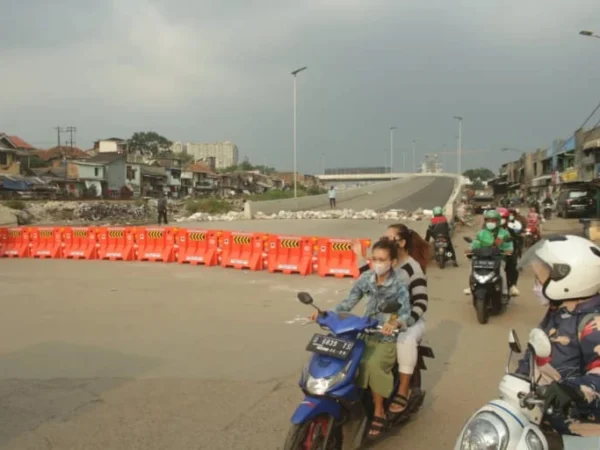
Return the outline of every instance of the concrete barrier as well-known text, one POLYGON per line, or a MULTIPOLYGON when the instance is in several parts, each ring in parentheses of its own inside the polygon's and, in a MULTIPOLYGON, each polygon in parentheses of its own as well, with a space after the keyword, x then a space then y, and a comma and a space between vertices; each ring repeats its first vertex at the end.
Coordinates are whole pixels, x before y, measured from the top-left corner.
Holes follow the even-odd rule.
MULTIPOLYGON (((329 205, 328 194, 317 195, 294 198, 256 202, 246 202, 245 209, 245 214, 252 216, 258 212, 261 212, 267 215, 277 213, 280 211, 299 211, 312 210, 324 207, 329 205)), ((352 200, 365 196, 375 194, 380 191, 400 186, 410 181, 413 177, 409 178, 372 184, 337 192, 337 202, 352 200)))

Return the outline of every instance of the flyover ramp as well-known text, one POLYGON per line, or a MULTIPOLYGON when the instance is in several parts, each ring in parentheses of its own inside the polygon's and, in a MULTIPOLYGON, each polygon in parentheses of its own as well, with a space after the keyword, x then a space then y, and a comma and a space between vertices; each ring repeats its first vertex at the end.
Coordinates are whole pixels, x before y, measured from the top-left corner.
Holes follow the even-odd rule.
MULTIPOLYGON (((337 208, 359 210, 370 209, 375 210, 404 209, 416 209, 420 207, 431 207, 437 204, 445 204, 452 192, 456 177, 452 176, 441 177, 437 176, 416 176, 369 185, 337 192, 337 208), (424 204, 417 204, 422 200, 424 204)), ((252 215, 261 212, 268 215, 284 211, 321 210, 329 210, 329 201, 327 193, 322 195, 301 197, 294 199, 288 199, 259 202, 250 202, 248 207, 252 215)))

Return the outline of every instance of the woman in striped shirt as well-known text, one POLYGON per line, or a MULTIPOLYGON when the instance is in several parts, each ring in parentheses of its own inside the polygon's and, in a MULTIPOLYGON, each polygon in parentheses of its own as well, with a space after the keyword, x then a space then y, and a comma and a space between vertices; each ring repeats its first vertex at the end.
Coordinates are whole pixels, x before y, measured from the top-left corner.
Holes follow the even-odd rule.
MULTIPOLYGON (((399 249, 397 266, 394 268, 407 284, 409 289, 411 304, 411 314, 406 324, 407 330, 399 334, 397 345, 397 353, 399 365, 400 379, 399 389, 392 401, 389 411, 394 415, 401 414, 408 406, 412 392, 410 390, 410 382, 418 360, 418 346, 424 335, 425 325, 424 314, 428 308, 427 280, 425 275, 427 263, 430 259, 430 248, 427 242, 416 232, 401 224, 390 225, 384 236, 397 242, 399 249)), ((361 267, 360 272, 370 269, 368 264, 361 267)))

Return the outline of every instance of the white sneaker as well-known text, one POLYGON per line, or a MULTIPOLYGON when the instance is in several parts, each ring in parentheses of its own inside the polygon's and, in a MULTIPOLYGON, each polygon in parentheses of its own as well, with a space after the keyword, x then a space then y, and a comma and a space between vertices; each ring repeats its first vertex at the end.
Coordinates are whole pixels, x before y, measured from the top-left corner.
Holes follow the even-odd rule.
POLYGON ((463 293, 466 295, 471 295, 471 289, 469 288, 467 288, 463 290, 463 293))
POLYGON ((512 286, 510 289, 510 295, 513 296, 519 296, 520 294, 520 292, 516 286, 512 286))

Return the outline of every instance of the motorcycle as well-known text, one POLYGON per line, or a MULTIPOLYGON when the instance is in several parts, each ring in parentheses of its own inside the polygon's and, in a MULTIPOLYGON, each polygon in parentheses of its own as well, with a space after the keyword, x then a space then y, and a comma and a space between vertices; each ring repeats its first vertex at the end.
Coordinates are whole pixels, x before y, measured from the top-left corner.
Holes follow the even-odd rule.
MULTIPOLYGON (((489 320, 489 315, 500 313, 507 300, 507 296, 502 291, 502 278, 501 273, 502 269, 501 258, 503 254, 497 247, 486 247, 472 250, 467 256, 471 260, 472 266, 469 284, 473 299, 473 305, 477 312, 477 317, 480 324, 486 324, 489 320)), ((471 243, 472 239, 468 237, 464 237, 466 242, 471 243)))
POLYGON ((435 250, 435 257, 437 262, 440 269, 444 269, 446 262, 452 258, 453 254, 448 251, 448 240, 446 236, 442 235, 437 235, 434 240, 435 250))
MULTIPOLYGON (((312 353, 301 374, 299 385, 305 395, 291 418, 292 423, 284 444, 284 450, 355 450, 361 447, 368 437, 368 426, 373 418, 374 407, 370 390, 358 387, 355 383, 365 346, 360 336, 381 333, 381 328, 376 320, 370 317, 360 317, 347 313, 338 313, 322 311, 315 305, 311 296, 305 292, 300 292, 297 297, 301 303, 315 308, 319 312, 316 322, 323 330, 330 331, 328 335, 314 334, 305 350, 312 353)), ((406 422, 422 405, 426 392, 421 390, 421 371, 426 369, 424 357, 434 358, 433 349, 419 345, 418 362, 411 380, 411 388, 414 396, 406 411, 388 425, 388 429, 406 422)), ((399 306, 397 301, 383 303, 378 310, 384 313, 395 313, 399 306)), ((398 371, 396 366, 393 371, 394 375, 394 394, 398 387, 398 371)), ((386 411, 392 399, 388 399, 385 404, 386 411)))
POLYGON ((537 229, 532 226, 528 225, 525 229, 523 233, 523 248, 528 248, 534 245, 539 239, 537 233, 537 229))
MULTIPOLYGON (((505 374, 499 385, 500 397, 488 403, 471 416, 462 430, 456 442, 455 450, 501 449, 512 450, 550 450, 549 443, 540 425, 545 414, 552 414, 551 408, 545 409, 545 396, 546 386, 539 386, 534 370, 546 363, 551 353, 551 343, 546 334, 540 329, 536 328, 530 332, 528 345, 530 365, 530 375, 525 376, 508 372, 513 353, 521 353, 521 347, 516 332, 512 329, 509 334, 509 357, 505 370, 505 374)), ((577 437, 564 435, 562 439, 563 450, 588 450, 600 448, 600 437, 577 437)), ((580 391, 570 388, 569 395, 575 404, 581 397, 580 391)))
POLYGON ((543 216, 544 220, 550 220, 552 216, 552 212, 553 208, 552 205, 546 204, 543 207, 543 216))

